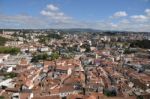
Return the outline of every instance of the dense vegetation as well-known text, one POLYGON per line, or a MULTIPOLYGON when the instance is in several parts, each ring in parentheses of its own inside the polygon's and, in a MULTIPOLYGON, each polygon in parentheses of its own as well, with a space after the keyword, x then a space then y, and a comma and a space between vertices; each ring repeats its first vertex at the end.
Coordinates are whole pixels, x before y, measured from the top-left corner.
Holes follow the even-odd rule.
POLYGON ((47 37, 49 38, 58 39, 62 39, 63 37, 61 35, 53 33, 50 34, 49 33, 47 37))
POLYGON ((3 46, 6 42, 7 41, 9 40, 5 38, 0 36, 0 46, 3 46))
POLYGON ((0 53, 11 54, 16 54, 20 52, 20 49, 19 48, 11 47, 5 47, 1 46, 0 49, 0 53))
POLYGON ((5 99, 5 97, 4 96, 0 96, 0 99, 5 99))
POLYGON ((131 41, 130 47, 137 47, 141 48, 150 49, 150 40, 137 40, 132 42, 131 41))
POLYGON ((117 94, 116 90, 112 90, 104 89, 103 92, 104 95, 109 96, 116 96, 117 94))
POLYGON ((32 59, 31 58, 31 62, 38 62, 40 60, 44 60, 48 58, 48 55, 46 53, 42 54, 34 55, 32 59))
POLYGON ((53 60, 58 59, 59 58, 59 54, 56 52, 52 53, 50 56, 52 61, 53 60))
POLYGON ((31 62, 35 62, 35 63, 39 61, 40 60, 54 60, 59 58, 59 54, 56 52, 54 52, 50 55, 49 55, 45 53, 36 55, 35 54, 31 60, 31 62))
POLYGON ((17 76, 17 74, 12 72, 4 74, 5 79, 13 78, 17 76))
POLYGON ((51 33, 46 36, 39 36, 39 42, 45 44, 46 44, 47 41, 51 39, 62 39, 63 37, 61 35, 53 33, 51 33))
POLYGON ((85 44, 81 46, 81 48, 85 48, 86 49, 85 52, 90 52, 91 51, 90 46, 91 45, 85 44))
POLYGON ((128 49, 125 49, 124 52, 124 54, 129 54, 136 53, 136 51, 128 49))

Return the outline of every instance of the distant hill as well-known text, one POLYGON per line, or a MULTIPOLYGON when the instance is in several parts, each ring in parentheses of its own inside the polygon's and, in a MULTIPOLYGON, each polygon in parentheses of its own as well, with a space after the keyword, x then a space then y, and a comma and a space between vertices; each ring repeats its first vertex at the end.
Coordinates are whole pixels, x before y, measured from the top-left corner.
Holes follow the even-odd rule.
POLYGON ((100 30, 93 29, 89 29, 87 28, 88 29, 77 28, 73 28, 71 29, 60 29, 60 30, 68 32, 103 32, 100 30))
MULTIPOLYGON (((150 33, 150 32, 140 32, 126 31, 119 31, 115 30, 117 31, 113 30, 101 30, 97 29, 85 28, 70 28, 66 29, 4 29, 6 31, 24 31, 24 33, 29 32, 27 33, 32 32, 33 32, 33 31, 38 33, 39 32, 43 31, 48 32, 55 32, 59 31, 60 32, 75 33, 82 33, 86 32, 91 33, 101 33, 99 32, 103 33, 101 32, 108 34, 106 33, 110 34, 123 33, 121 34, 126 33, 150 33)), ((0 29, 0 33, 1 32, 4 30, 2 29, 0 29)))

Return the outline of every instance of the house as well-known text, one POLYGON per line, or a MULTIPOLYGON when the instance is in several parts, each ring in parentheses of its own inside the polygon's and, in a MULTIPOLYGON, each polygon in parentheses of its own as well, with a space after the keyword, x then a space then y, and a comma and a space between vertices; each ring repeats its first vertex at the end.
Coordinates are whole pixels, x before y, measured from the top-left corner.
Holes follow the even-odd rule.
POLYGON ((4 65, 10 67, 16 67, 16 64, 17 66, 20 60, 20 56, 10 56, 8 59, 3 62, 4 65))
POLYGON ((96 50, 96 47, 90 47, 91 52, 92 51, 96 50))
POLYGON ((37 50, 37 48, 32 46, 30 46, 29 49, 30 52, 36 52, 37 50))
POLYGON ((60 86, 59 93, 60 97, 64 97, 69 95, 72 94, 78 94, 78 93, 83 91, 79 90, 75 90, 74 86, 68 86, 70 85, 65 86, 65 85, 61 87, 60 86))
POLYGON ((13 88, 14 87, 14 83, 13 83, 12 79, 7 79, 1 82, 0 83, 0 87, 5 86, 8 88, 13 88))
POLYGON ((19 46, 19 45, 23 44, 23 41, 9 41, 7 42, 6 42, 5 46, 19 46))
POLYGON ((0 63, 1 63, 6 60, 7 60, 10 55, 8 54, 0 54, 0 63))
POLYGON ((19 94, 20 98, 21 99, 33 99, 33 93, 29 92, 22 92, 19 94))
POLYGON ((63 73, 70 75, 72 72, 72 67, 66 66, 57 66, 56 68, 56 72, 63 73))
POLYGON ((24 58, 20 60, 19 65, 22 66, 26 66, 30 63, 27 61, 28 60, 24 58))
POLYGON ((42 96, 38 97, 36 96, 32 98, 34 99, 61 99, 59 95, 56 95, 52 96, 42 96))
POLYGON ((13 67, 8 67, 7 72, 12 72, 13 71, 13 67))
POLYGON ((21 47, 20 51, 21 49, 21 52, 25 52, 29 50, 28 47, 21 47))
POLYGON ((80 52, 85 52, 87 50, 84 48, 80 48, 80 52))
POLYGON ((49 48, 47 47, 42 47, 38 49, 42 52, 50 51, 49 50, 49 48))
POLYGON ((13 93, 11 99, 20 99, 19 94, 20 93, 13 93))

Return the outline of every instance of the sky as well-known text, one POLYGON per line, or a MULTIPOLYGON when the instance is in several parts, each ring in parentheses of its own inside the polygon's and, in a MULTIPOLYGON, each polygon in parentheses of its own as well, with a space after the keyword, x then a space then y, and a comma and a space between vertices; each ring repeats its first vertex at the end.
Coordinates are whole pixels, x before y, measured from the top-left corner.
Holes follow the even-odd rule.
POLYGON ((66 28, 87 28, 103 30, 109 30, 130 31, 137 31, 150 32, 150 0, 0 0, 0 28, 29 29, 37 29, 66 28))

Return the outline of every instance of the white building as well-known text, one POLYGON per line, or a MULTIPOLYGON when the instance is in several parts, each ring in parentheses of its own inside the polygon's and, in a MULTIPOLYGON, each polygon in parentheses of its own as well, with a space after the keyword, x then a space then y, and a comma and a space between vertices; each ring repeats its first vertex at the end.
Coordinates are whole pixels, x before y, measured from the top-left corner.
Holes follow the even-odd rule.
POLYGON ((47 47, 41 47, 40 50, 42 52, 49 51, 49 48, 47 47))
POLYGON ((29 51, 32 52, 38 51, 37 50, 37 48, 35 47, 29 47, 29 51))
POLYGON ((10 55, 8 54, 0 54, 0 63, 1 63, 6 60, 7 60, 10 55))
POLYGON ((5 86, 9 88, 13 88, 14 86, 14 82, 13 84, 12 79, 9 79, 5 80, 1 82, 0 81, 0 86, 5 86))
POLYGON ((5 46, 17 46, 23 44, 23 41, 10 41, 6 42, 5 46))

